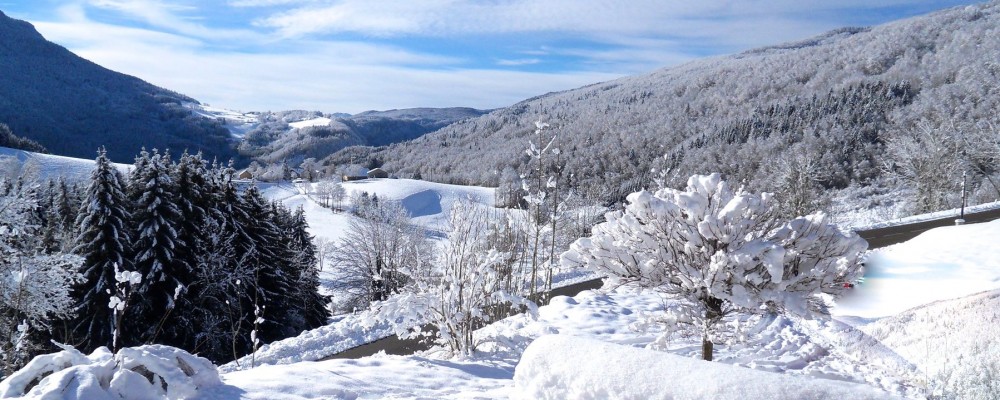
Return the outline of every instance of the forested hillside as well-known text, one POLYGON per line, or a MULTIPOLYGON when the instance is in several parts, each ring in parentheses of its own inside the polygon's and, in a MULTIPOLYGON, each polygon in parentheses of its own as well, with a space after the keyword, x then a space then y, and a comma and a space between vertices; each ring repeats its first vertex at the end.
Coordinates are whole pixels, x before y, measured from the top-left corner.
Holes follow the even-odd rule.
POLYGON ((240 154, 264 164, 272 164, 286 162, 297 165, 307 158, 321 159, 347 147, 356 146, 383 146, 414 139, 458 121, 483 115, 485 111, 468 108, 417 108, 411 109, 380 111, 367 111, 355 115, 337 114, 324 114, 320 112, 296 111, 270 112, 260 114, 260 124, 246 134, 239 146, 240 154))
POLYGON ((515 193, 532 159, 526 152, 536 119, 549 123, 559 152, 549 155, 547 169, 560 176, 561 186, 606 205, 622 201, 626 194, 657 182, 676 187, 694 173, 722 172, 735 182, 779 193, 784 212, 798 215, 809 209, 828 208, 830 196, 850 197, 857 207, 886 207, 897 215, 959 205, 962 170, 968 171, 973 201, 995 200, 999 195, 997 170, 1000 97, 1000 4, 994 3, 949 10, 871 28, 845 28, 803 41, 702 60, 646 74, 533 98, 477 118, 466 120, 406 143, 370 151, 368 157, 384 161, 386 169, 405 176, 455 183, 502 186, 515 193), (888 198, 870 194, 900 189, 906 198, 888 198))
POLYGON ((218 121, 193 115, 180 104, 196 100, 152 85, 135 77, 111 71, 75 55, 62 47, 47 41, 28 22, 12 19, 0 12, 0 123, 8 125, 15 135, 22 136, 39 143, 54 154, 92 159, 99 146, 106 146, 109 157, 118 162, 130 162, 142 147, 203 152, 207 158, 228 159, 236 154, 228 132, 218 121))

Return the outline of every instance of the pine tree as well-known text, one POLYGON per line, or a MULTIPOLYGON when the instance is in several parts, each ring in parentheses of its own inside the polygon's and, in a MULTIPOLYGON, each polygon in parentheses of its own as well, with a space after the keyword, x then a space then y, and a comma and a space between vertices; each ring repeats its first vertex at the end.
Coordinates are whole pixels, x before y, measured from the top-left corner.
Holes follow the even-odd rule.
POLYGON ((172 343, 158 339, 164 328, 174 331, 184 329, 171 322, 177 299, 182 299, 186 288, 185 282, 190 278, 190 268, 183 258, 177 256, 177 249, 185 246, 178 234, 181 214, 177 206, 175 183, 170 175, 170 161, 167 153, 161 156, 154 150, 149 162, 129 187, 145 189, 133 201, 133 225, 136 229, 134 252, 135 269, 142 274, 142 283, 134 293, 144 301, 136 304, 131 315, 131 332, 127 332, 124 343, 128 344, 149 343, 172 343))
POLYGON ((254 268, 256 279, 256 287, 259 296, 257 304, 262 310, 264 320, 256 336, 267 342, 291 336, 296 333, 290 322, 295 316, 288 312, 293 310, 287 298, 293 292, 292 281, 293 276, 290 265, 291 253, 285 243, 278 221, 278 213, 284 211, 276 208, 264 198, 255 186, 251 186, 243 195, 249 220, 244 223, 244 228, 253 246, 248 253, 250 265, 254 268))
POLYGON ((294 282, 294 306, 298 308, 303 320, 303 325, 300 329, 310 329, 325 325, 329 316, 329 309, 325 306, 328 302, 327 298, 319 293, 320 282, 317 267, 317 250, 312 237, 307 231, 308 227, 303 208, 299 207, 292 214, 285 232, 288 236, 288 246, 291 250, 293 255, 292 265, 295 273, 294 282))
POLYGON ((108 306, 115 284, 115 265, 124 270, 130 270, 131 236, 127 225, 130 218, 127 199, 124 192, 121 174, 110 162, 103 147, 99 152, 86 194, 84 206, 76 222, 79 232, 72 252, 85 258, 79 270, 84 280, 74 288, 76 318, 71 321, 71 331, 65 340, 87 353, 100 346, 110 346, 115 323, 114 313, 108 306))

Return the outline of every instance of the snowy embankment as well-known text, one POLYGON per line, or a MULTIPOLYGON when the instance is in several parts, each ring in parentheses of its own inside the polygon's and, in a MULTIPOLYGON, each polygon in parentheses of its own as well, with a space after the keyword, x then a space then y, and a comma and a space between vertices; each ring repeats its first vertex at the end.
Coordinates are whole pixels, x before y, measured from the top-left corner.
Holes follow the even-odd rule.
MULTIPOLYGON (((961 214, 961 209, 955 209, 945 210, 901 218, 854 226, 851 228, 855 231, 860 231, 905 225, 948 218, 957 219, 961 214)), ((999 209, 1000 209, 1000 201, 987 203, 965 207, 964 213, 968 214, 999 209)))
POLYGON ((944 227, 930 230, 904 243, 873 251, 870 255, 866 264, 865 281, 839 302, 833 311, 835 315, 873 318, 894 315, 914 307, 940 300, 957 298, 992 289, 1000 289, 1000 247, 996 246, 1000 234, 1000 220, 986 223, 944 227))
POLYGON ((574 399, 583 400, 676 398, 733 400, 776 399, 888 399, 887 395, 868 386, 826 380, 787 376, 693 359, 670 354, 563 335, 549 335, 536 339, 524 352, 515 373, 512 399, 574 399), (697 379, 692 379, 692 371, 697 371, 697 379))
MULTIPOLYGON (((922 372, 919 377, 929 381, 941 380, 936 392, 944 397, 985 399, 1000 395, 1000 349, 996 342, 1000 335, 1000 288, 962 298, 936 302, 915 308, 893 316, 880 319, 860 328, 917 366, 922 372)), ((993 268, 1000 268, 1000 265, 994 264, 993 268)))

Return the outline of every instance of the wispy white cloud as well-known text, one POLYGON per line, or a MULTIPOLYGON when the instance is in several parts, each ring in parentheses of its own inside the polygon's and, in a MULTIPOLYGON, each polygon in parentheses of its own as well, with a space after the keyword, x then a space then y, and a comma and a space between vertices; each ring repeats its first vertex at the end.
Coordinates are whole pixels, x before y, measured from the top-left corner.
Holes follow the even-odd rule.
POLYGON ((269 52, 230 51, 205 48, 201 40, 179 34, 101 23, 88 19, 79 7, 66 7, 60 10, 58 21, 35 22, 37 29, 47 38, 71 48, 78 54, 111 69, 135 75, 150 82, 194 97, 210 104, 245 110, 311 109, 332 112, 359 112, 365 110, 433 106, 465 106, 492 108, 508 105, 537 93, 565 89, 614 78, 620 75, 585 71, 562 73, 534 73, 487 69, 460 68, 461 60, 450 57, 409 51, 396 47, 358 42, 302 41, 269 52))
POLYGON ((542 60, 537 58, 529 58, 527 59, 500 59, 496 61, 496 64, 500 66, 516 66, 533 65, 538 64, 542 62, 542 60))
POLYGON ((197 3, 187 4, 177 1, 170 2, 158 0, 87 0, 87 5, 96 8, 113 11, 155 27, 189 36, 212 40, 239 40, 258 39, 263 36, 253 30, 245 29, 229 29, 211 28, 193 21, 202 19, 197 3))
POLYGON ((268 7, 284 5, 306 3, 315 0, 231 0, 226 3, 230 6, 235 7, 268 7))

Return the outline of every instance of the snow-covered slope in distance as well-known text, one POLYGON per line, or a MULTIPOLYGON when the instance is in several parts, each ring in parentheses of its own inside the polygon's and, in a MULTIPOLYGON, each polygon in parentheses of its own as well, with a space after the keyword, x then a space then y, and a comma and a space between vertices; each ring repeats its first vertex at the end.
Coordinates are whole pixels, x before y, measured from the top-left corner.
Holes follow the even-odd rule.
MULTIPOLYGON (((0 147, 0 159, 7 157, 18 160, 20 170, 31 176, 35 174, 42 180, 63 178, 70 182, 82 181, 89 178, 95 164, 92 160, 36 153, 4 147, 0 147)), ((132 166, 127 164, 114 164, 122 173, 126 173, 132 166)))

